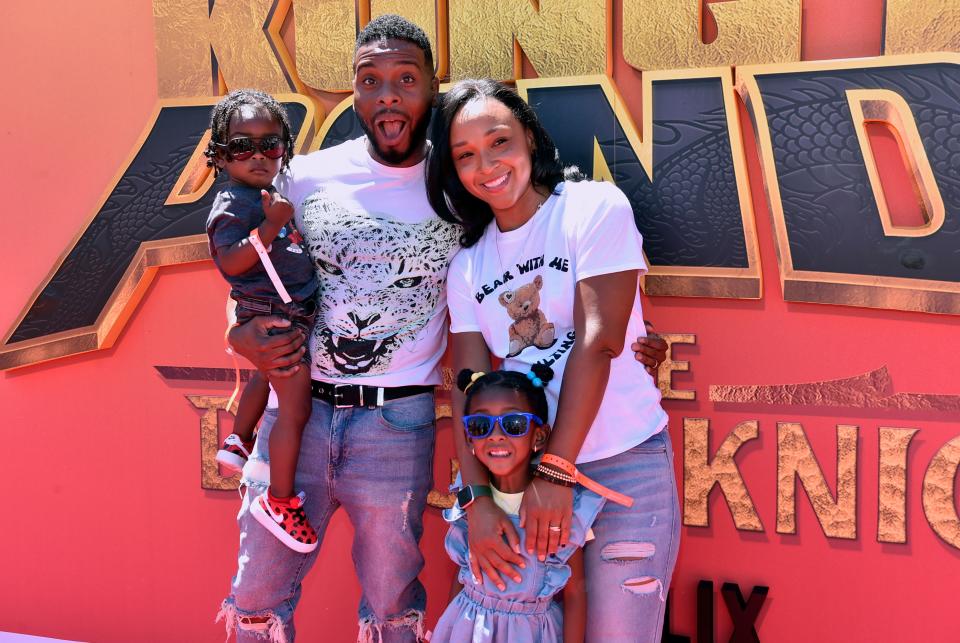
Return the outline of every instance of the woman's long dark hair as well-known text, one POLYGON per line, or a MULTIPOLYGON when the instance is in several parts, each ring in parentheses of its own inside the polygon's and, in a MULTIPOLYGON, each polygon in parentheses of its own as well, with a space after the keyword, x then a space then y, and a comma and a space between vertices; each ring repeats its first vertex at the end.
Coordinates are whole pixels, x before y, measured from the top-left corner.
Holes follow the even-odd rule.
POLYGON ((458 113, 467 103, 480 98, 493 98, 506 106, 517 120, 533 137, 531 183, 552 193, 561 181, 568 179, 574 180, 582 178, 575 166, 566 170, 561 163, 554 143, 541 124, 532 108, 511 88, 499 82, 487 79, 468 79, 456 83, 442 98, 432 121, 431 136, 432 147, 427 164, 427 188, 429 202, 436 213, 446 221, 460 224, 464 230, 460 240, 462 246, 469 247, 476 243, 494 216, 488 204, 469 193, 458 177, 452 158, 450 138, 451 123, 458 113))

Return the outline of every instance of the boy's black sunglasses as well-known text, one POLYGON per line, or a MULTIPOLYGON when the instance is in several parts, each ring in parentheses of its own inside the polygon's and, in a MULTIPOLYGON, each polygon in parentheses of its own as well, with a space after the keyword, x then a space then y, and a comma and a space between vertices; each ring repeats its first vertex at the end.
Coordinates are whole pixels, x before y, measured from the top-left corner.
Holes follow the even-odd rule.
POLYGON ((245 137, 236 137, 225 143, 214 143, 217 147, 226 150, 227 160, 243 161, 249 159, 258 151, 270 159, 277 159, 282 157, 286 150, 286 144, 282 137, 275 135, 270 135, 259 138, 245 137))
POLYGON ((495 424, 499 423, 503 432, 510 437, 522 437, 528 433, 531 419, 539 425, 544 423, 536 414, 524 412, 513 412, 497 416, 482 414, 463 415, 462 420, 468 439, 482 439, 488 437, 492 432, 495 424))

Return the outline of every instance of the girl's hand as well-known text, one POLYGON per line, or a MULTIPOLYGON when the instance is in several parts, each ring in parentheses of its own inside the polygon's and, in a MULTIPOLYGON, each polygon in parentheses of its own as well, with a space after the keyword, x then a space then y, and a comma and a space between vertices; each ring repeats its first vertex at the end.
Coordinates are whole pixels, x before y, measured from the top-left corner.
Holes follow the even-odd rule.
POLYGON ((552 483, 540 478, 534 478, 524 494, 520 512, 520 525, 526 529, 525 547, 531 554, 535 551, 539 560, 544 561, 547 555, 556 553, 560 546, 566 545, 569 540, 573 498, 573 489, 552 483))
POLYGON ((267 220, 278 229, 287 223, 292 217, 294 213, 294 208, 291 202, 276 191, 272 192, 265 190, 261 190, 262 206, 267 220))
POLYGON ((476 499, 468 509, 468 540, 471 569, 475 582, 479 583, 483 572, 502 592, 506 587, 501 574, 519 583, 521 578, 515 567, 525 568, 525 564, 519 553, 519 536, 513 524, 506 514, 489 499, 484 497, 476 499))

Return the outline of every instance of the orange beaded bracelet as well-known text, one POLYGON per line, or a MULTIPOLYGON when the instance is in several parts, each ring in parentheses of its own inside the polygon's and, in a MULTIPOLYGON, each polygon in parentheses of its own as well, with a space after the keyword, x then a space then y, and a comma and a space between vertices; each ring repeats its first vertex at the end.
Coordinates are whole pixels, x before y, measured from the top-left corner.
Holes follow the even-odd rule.
POLYGON ((633 506, 633 499, 625 495, 612 490, 594 481, 580 472, 574 464, 563 458, 546 452, 541 459, 541 464, 554 467, 564 472, 570 476, 578 483, 613 502, 628 507, 633 506))

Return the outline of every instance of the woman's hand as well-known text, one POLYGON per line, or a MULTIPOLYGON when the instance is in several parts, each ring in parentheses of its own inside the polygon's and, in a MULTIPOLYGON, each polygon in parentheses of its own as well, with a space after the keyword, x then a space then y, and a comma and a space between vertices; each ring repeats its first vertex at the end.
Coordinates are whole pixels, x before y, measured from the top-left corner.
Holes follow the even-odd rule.
POLYGON ((241 325, 235 326, 229 331, 229 342, 235 352, 246 358, 260 371, 271 377, 288 377, 299 370, 302 357, 306 349, 305 342, 306 336, 298 328, 290 328, 291 322, 284 318, 272 316, 258 316, 241 325))
POLYGON ((525 568, 525 564, 519 553, 519 536, 513 524, 506 514, 487 497, 476 499, 468 509, 468 540, 471 569, 475 582, 479 583, 483 572, 502 592, 506 587, 501 574, 519 583, 521 578, 515 567, 525 568))
POLYGON ((569 540, 573 498, 573 489, 546 481, 540 478, 534 478, 524 494, 520 512, 521 520, 520 524, 526 531, 525 547, 531 553, 535 551, 539 560, 545 560, 547 555, 556 553, 560 546, 566 545, 569 540))

